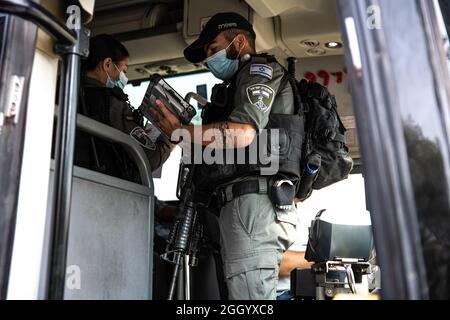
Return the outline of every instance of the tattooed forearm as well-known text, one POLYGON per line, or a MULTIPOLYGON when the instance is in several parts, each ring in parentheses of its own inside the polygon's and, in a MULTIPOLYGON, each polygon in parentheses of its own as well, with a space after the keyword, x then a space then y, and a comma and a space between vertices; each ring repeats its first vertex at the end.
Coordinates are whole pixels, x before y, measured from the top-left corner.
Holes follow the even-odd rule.
POLYGON ((200 126, 189 125, 182 128, 186 134, 183 137, 183 142, 199 144, 213 148, 225 149, 226 148, 242 148, 248 146, 253 140, 256 134, 254 126, 249 124, 236 123, 228 121, 213 123, 200 126))
POLYGON ((223 122, 214 123, 213 126, 214 129, 218 130, 218 134, 221 138, 221 141, 217 141, 217 135, 215 135, 215 140, 217 148, 218 147, 225 148, 229 147, 232 148, 233 146, 233 136, 230 129, 229 125, 227 121, 223 122))

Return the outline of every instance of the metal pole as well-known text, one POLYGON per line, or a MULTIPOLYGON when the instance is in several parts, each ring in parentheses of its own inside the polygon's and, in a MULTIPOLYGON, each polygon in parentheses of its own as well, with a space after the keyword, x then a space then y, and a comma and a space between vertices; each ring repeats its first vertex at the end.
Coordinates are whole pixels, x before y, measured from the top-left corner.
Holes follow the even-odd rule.
POLYGON ((50 240, 50 252, 47 277, 47 299, 63 299, 64 295, 67 252, 72 188, 73 160, 77 111, 77 105, 79 81, 80 56, 75 53, 69 53, 64 58, 64 68, 61 78, 59 118, 57 131, 55 159, 55 174, 53 206, 53 213, 50 220, 52 237, 50 240))

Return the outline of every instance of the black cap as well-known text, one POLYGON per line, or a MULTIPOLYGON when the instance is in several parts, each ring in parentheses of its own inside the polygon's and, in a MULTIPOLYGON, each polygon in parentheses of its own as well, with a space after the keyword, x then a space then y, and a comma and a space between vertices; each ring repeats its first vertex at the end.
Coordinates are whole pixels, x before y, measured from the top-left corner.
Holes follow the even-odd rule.
POLYGON ((184 55, 189 62, 196 63, 206 60, 205 46, 212 42, 217 36, 221 32, 228 29, 241 29, 249 32, 255 40, 256 35, 251 24, 242 16, 233 12, 227 12, 225 13, 219 13, 214 15, 206 24, 204 28, 201 32, 199 38, 184 50, 184 55))

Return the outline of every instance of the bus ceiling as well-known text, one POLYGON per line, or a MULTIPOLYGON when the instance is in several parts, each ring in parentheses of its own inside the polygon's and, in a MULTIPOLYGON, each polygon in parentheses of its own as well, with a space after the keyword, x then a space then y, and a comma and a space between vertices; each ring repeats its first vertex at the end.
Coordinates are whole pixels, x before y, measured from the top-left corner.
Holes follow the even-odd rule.
POLYGON ((232 11, 237 12, 248 18, 253 24, 257 37, 256 46, 258 52, 268 52, 275 55, 282 63, 289 56, 301 58, 343 55, 342 40, 336 13, 336 1, 324 0, 280 0, 276 1, 256 0, 217 0, 213 1, 203 0, 95 0, 95 16, 89 26, 94 35, 104 33, 112 34, 125 44, 131 55, 131 61, 128 75, 131 80, 145 79, 151 74, 157 72, 163 75, 183 74, 205 70, 202 64, 190 64, 183 57, 183 49, 198 37, 202 26, 214 13, 232 11))

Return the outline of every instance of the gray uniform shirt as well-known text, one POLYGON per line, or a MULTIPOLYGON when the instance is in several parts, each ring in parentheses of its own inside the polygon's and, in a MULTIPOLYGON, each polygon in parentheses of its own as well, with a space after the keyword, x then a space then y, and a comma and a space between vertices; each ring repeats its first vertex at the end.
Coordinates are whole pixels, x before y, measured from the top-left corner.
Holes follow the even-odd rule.
MULTIPOLYGON (((254 125, 257 130, 262 130, 267 126, 270 113, 279 114, 293 114, 295 109, 292 87, 287 80, 282 85, 282 79, 285 71, 280 64, 276 62, 266 63, 260 63, 257 58, 253 58, 251 62, 242 67, 236 78, 236 93, 234 99, 234 108, 228 119, 229 121, 237 123, 250 124, 254 125)), ((237 182, 251 179, 251 177, 240 177, 232 181, 231 184, 237 182)))
POLYGON ((237 76, 236 81, 236 93, 234 99, 234 109, 229 117, 229 121, 238 123, 251 124, 255 125, 256 129, 264 129, 267 125, 270 113, 285 114, 294 114, 294 102, 292 89, 288 81, 285 81, 283 88, 279 88, 282 83, 282 78, 285 72, 281 65, 275 62, 269 63, 259 63, 258 58, 253 58, 251 62, 242 67, 237 76))

